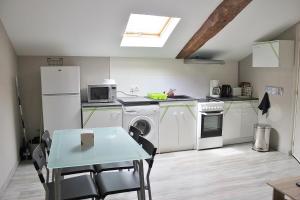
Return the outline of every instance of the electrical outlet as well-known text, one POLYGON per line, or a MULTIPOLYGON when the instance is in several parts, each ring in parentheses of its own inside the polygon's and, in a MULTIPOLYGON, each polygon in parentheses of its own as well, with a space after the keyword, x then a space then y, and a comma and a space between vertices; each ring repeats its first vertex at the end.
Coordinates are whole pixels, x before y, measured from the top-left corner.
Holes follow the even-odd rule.
POLYGON ((284 89, 282 88, 284 87, 271 86, 267 86, 266 85, 265 90, 269 95, 276 96, 283 96, 284 89))
POLYGON ((132 93, 141 91, 140 90, 140 89, 138 85, 133 85, 130 87, 130 92, 132 93))

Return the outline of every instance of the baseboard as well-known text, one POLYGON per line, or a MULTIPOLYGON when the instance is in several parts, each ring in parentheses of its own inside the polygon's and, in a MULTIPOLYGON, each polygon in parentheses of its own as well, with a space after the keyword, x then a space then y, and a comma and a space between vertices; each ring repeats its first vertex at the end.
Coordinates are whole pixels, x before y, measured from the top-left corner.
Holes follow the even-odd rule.
POLYGON ((11 179, 15 173, 17 168, 19 164, 19 161, 17 161, 11 170, 8 176, 4 182, 4 183, 0 188, 0 196, 1 198, 4 193, 7 187, 10 182, 11 179))
POLYGON ((226 139, 223 140, 223 144, 226 145, 236 144, 249 142, 253 142, 253 137, 244 137, 242 138, 226 139))

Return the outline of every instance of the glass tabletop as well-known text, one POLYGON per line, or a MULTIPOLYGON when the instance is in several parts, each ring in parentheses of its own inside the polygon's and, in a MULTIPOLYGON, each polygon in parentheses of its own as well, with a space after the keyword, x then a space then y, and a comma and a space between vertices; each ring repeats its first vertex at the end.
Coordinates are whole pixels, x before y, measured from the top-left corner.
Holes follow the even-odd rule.
POLYGON ((147 159, 151 157, 123 128, 119 127, 110 127, 106 128, 93 128, 87 130, 93 130, 94 134, 94 146, 88 149, 81 149, 81 139, 80 135, 84 129, 78 129, 58 130, 54 131, 50 153, 47 166, 51 169, 71 167, 88 165, 109 163, 147 159))

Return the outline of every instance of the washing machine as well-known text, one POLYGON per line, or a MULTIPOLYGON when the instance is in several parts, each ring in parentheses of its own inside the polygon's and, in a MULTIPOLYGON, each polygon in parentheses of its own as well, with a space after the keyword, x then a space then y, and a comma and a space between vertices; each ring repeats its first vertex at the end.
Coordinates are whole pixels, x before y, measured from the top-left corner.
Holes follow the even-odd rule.
POLYGON ((159 110, 159 106, 157 105, 140 105, 136 106, 124 106, 123 109, 123 128, 127 130, 128 131, 130 126, 134 126, 141 130, 143 132, 142 136, 151 142, 154 146, 158 148, 159 142, 159 116, 160 118, 159 110))

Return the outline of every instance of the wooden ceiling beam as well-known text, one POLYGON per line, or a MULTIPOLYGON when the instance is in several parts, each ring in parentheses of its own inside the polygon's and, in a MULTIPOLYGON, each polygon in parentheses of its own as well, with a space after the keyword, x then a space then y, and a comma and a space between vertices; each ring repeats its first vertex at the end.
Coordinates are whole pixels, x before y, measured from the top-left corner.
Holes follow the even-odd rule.
POLYGON ((188 58, 219 32, 230 22, 253 0, 223 0, 218 6, 211 14, 199 29, 188 42, 176 57, 178 59, 188 58))

